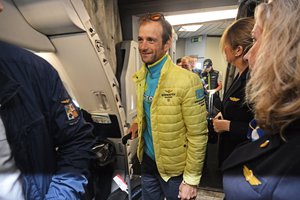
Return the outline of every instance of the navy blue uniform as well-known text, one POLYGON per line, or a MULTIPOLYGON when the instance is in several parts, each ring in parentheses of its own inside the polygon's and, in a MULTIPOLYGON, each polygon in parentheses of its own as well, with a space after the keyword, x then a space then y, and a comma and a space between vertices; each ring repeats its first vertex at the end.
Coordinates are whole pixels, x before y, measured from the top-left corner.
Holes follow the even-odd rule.
POLYGON ((255 141, 242 145, 235 149, 233 153, 227 158, 223 164, 223 183, 226 200, 266 200, 299 199, 300 195, 300 161, 299 157, 300 153, 300 119, 288 126, 284 135, 286 142, 278 135, 267 134, 255 141))
POLYGON ((73 104, 71 99, 64 87, 55 69, 46 61, 30 52, 2 42, 0 42, 0 112, 3 122, 10 147, 17 166, 20 170, 22 174, 23 191, 26 199, 34 200, 45 199, 81 199, 85 191, 84 188, 87 184, 88 162, 91 156, 90 151, 93 144, 92 126, 84 121, 78 108, 73 104))
POLYGON ((237 145, 247 140, 247 135, 249 123, 254 117, 252 112, 249 107, 245 102, 245 90, 247 79, 248 68, 243 71, 239 78, 237 74, 237 76, 230 87, 224 95, 223 100, 221 106, 221 111, 224 119, 230 120, 230 131, 220 134, 219 153, 219 165, 227 158, 237 145))

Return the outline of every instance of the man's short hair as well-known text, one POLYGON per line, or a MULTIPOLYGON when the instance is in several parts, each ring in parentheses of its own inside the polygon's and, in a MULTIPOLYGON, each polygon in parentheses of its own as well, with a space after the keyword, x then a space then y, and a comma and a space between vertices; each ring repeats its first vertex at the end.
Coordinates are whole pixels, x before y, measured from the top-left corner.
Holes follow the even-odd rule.
POLYGON ((167 41, 172 38, 172 27, 169 22, 165 19, 164 15, 160 13, 150 13, 145 15, 144 15, 139 18, 139 26, 146 22, 150 22, 152 21, 159 22, 162 26, 163 30, 162 34, 162 38, 163 44, 166 44, 167 41))

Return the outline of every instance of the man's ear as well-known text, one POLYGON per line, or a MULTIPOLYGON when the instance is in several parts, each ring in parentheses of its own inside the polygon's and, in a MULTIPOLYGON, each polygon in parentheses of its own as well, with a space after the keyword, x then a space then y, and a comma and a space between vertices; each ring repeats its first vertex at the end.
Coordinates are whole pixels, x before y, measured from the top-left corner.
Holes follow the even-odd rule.
POLYGON ((164 51, 167 52, 170 48, 172 43, 172 39, 170 38, 171 39, 167 40, 166 44, 164 46, 164 51))
POLYGON ((239 45, 234 51, 235 51, 235 56, 238 57, 242 55, 243 55, 243 51, 244 51, 243 47, 239 45))

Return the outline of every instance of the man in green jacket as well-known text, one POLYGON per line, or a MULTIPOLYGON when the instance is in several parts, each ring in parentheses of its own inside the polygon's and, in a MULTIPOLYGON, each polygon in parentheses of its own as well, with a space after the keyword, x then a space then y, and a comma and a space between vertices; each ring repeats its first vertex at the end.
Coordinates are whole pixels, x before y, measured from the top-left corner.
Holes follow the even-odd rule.
POLYGON ((142 67, 133 77, 137 91, 137 118, 128 131, 132 133, 132 138, 138 137, 138 147, 137 154, 141 163, 142 179, 142 190, 143 200, 162 200, 166 197, 168 200, 187 199, 195 199, 197 194, 197 189, 202 173, 202 168, 204 160, 207 141, 207 132, 206 111, 204 99, 204 91, 200 79, 196 74, 181 68, 175 65, 167 54, 172 42, 172 26, 167 22, 161 13, 145 15, 139 19, 139 32, 138 39, 140 55, 144 63, 142 67))

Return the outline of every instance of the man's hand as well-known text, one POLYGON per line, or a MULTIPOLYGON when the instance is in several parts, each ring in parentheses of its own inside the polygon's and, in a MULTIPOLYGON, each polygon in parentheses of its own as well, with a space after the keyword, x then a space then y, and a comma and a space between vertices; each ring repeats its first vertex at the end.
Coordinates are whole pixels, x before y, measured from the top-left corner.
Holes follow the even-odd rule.
POLYGON ((183 181, 180 185, 179 190, 178 198, 180 198, 182 200, 195 200, 197 195, 197 186, 195 185, 196 186, 189 185, 183 181))
POLYGON ((133 123, 129 129, 128 130, 127 134, 131 132, 132 133, 131 138, 131 139, 135 139, 137 137, 138 127, 138 123, 133 123))

